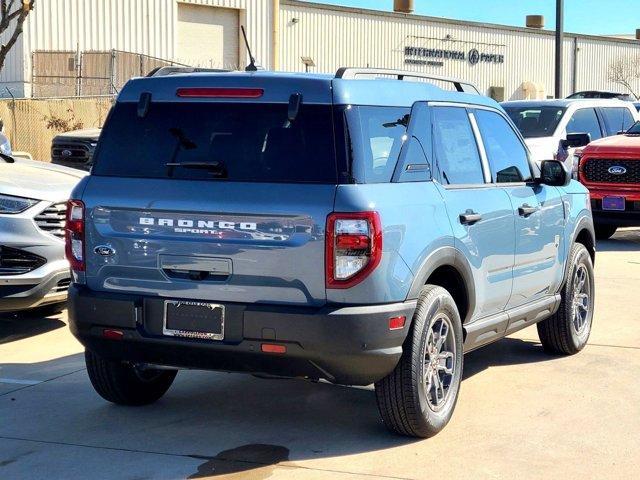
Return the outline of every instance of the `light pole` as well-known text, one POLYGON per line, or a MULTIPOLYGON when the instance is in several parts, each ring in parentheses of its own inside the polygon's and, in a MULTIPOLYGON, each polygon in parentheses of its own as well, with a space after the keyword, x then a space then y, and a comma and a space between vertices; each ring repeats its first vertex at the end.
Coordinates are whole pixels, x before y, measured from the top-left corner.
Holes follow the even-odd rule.
POLYGON ((564 0, 556 0, 556 20, 555 43, 555 98, 562 98, 563 64, 563 40, 564 36, 563 27, 564 0))

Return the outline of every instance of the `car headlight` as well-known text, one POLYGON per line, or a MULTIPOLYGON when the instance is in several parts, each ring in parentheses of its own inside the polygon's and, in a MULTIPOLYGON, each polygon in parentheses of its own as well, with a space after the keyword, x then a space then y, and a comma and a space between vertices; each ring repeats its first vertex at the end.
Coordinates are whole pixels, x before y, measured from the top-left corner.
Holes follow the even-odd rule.
POLYGON ((40 201, 33 199, 14 196, 0 195, 0 214, 15 214, 20 213, 26 210, 34 205, 40 201))
POLYGON ((11 146, 8 140, 6 140, 1 143, 0 144, 0 152, 4 153, 6 155, 12 155, 12 151, 11 146))

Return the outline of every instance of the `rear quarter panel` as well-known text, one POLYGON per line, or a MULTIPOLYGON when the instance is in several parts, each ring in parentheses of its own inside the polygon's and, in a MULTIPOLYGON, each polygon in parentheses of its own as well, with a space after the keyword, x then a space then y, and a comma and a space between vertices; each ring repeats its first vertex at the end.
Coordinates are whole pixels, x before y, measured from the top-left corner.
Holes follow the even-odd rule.
POLYGON ((337 190, 334 211, 339 212, 376 211, 380 214, 383 231, 383 256, 380 264, 363 282, 349 289, 327 289, 327 298, 328 302, 358 304, 372 304, 405 301, 410 294, 413 279, 429 254, 443 247, 453 248, 453 239, 450 225, 442 198, 433 182, 413 182, 407 183, 340 185, 337 190))

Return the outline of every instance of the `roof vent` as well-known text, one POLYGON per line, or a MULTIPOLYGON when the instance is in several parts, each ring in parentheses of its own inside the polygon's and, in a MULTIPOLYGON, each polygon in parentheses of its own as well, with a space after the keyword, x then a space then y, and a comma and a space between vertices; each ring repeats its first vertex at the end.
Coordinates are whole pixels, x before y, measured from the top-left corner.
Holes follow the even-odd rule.
POLYGON ((543 29, 545 25, 544 20, 544 16, 542 15, 527 15, 526 18, 526 27, 530 28, 543 29))
POLYGON ((394 0, 394 12, 401 13, 412 13, 414 10, 414 0, 394 0))

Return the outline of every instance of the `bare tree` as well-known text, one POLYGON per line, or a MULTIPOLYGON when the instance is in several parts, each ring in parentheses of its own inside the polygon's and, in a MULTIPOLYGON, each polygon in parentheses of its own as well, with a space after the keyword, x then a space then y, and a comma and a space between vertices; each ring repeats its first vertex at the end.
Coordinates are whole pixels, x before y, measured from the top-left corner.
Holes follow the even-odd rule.
POLYGON ((3 35, 12 25, 13 20, 16 20, 14 29, 7 41, 0 46, 0 71, 2 70, 8 53, 15 44, 23 31, 23 25, 29 13, 34 8, 35 0, 0 0, 0 35, 3 35))
POLYGON ((610 64, 608 69, 607 76, 609 81, 622 85, 626 88, 637 98, 640 91, 637 87, 640 80, 640 55, 636 55, 635 57, 631 56, 620 58, 610 64))

